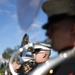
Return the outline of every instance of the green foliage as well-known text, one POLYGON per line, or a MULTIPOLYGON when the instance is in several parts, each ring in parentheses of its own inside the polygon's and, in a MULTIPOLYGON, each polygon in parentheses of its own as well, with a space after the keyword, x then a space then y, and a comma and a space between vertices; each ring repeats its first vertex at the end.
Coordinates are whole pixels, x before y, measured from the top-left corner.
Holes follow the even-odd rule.
POLYGON ((11 56, 11 55, 16 51, 10 48, 6 48, 2 55, 5 59, 9 59, 11 56))
POLYGON ((2 68, 1 70, 0 68, 0 73, 4 72, 5 70, 10 71, 9 68, 2 68))

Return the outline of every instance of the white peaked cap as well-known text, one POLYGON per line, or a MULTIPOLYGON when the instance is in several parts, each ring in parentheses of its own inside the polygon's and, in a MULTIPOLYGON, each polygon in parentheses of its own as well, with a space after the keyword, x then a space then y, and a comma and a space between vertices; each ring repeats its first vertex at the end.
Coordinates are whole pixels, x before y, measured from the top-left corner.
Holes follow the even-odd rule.
POLYGON ((28 49, 29 47, 33 47, 35 49, 41 49, 46 50, 50 50, 51 46, 51 45, 43 43, 27 43, 29 44, 25 45, 25 48, 28 49))
POLYGON ((33 43, 34 47, 34 49, 40 49, 38 48, 45 50, 50 50, 51 46, 49 44, 41 43, 33 43))

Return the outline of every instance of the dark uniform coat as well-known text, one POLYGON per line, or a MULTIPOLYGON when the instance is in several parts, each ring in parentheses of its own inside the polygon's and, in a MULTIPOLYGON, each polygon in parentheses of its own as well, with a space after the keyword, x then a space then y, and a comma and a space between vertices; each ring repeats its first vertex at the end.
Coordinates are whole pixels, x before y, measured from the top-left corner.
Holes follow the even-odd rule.
POLYGON ((49 73, 47 75, 75 75, 75 57, 70 57, 72 58, 67 59, 56 67, 55 68, 54 70, 53 68, 53 72, 54 73, 50 74, 50 70, 49 73))

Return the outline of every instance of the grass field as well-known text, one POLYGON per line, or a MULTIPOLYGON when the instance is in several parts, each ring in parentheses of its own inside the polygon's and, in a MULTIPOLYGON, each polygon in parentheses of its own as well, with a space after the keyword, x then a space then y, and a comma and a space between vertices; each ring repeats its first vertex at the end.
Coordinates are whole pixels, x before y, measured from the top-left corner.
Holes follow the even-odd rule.
POLYGON ((0 73, 4 72, 5 70, 10 71, 9 68, 2 68, 1 70, 0 68, 0 73))

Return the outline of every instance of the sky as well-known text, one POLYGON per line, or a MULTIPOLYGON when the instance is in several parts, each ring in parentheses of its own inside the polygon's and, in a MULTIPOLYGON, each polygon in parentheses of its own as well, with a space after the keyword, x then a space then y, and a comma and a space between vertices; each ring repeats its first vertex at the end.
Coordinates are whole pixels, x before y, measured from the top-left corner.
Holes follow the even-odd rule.
MULTIPOLYGON (((7 47, 8 49, 8 47, 13 49, 18 45, 20 45, 24 34, 27 33, 29 36, 29 42, 39 42, 43 41, 48 37, 45 36, 45 32, 47 32, 40 27, 45 23, 46 23, 47 19, 47 18, 46 14, 43 13, 41 9, 38 9, 41 11, 38 11, 38 15, 37 13, 35 20, 27 30, 24 30, 24 28, 21 24, 21 22, 19 22, 18 11, 16 0, 0 0, 0 54, 2 54, 7 47)), ((57 53, 53 52, 52 55, 54 55, 57 53)), ((30 12, 29 14, 31 14, 30 12)))

